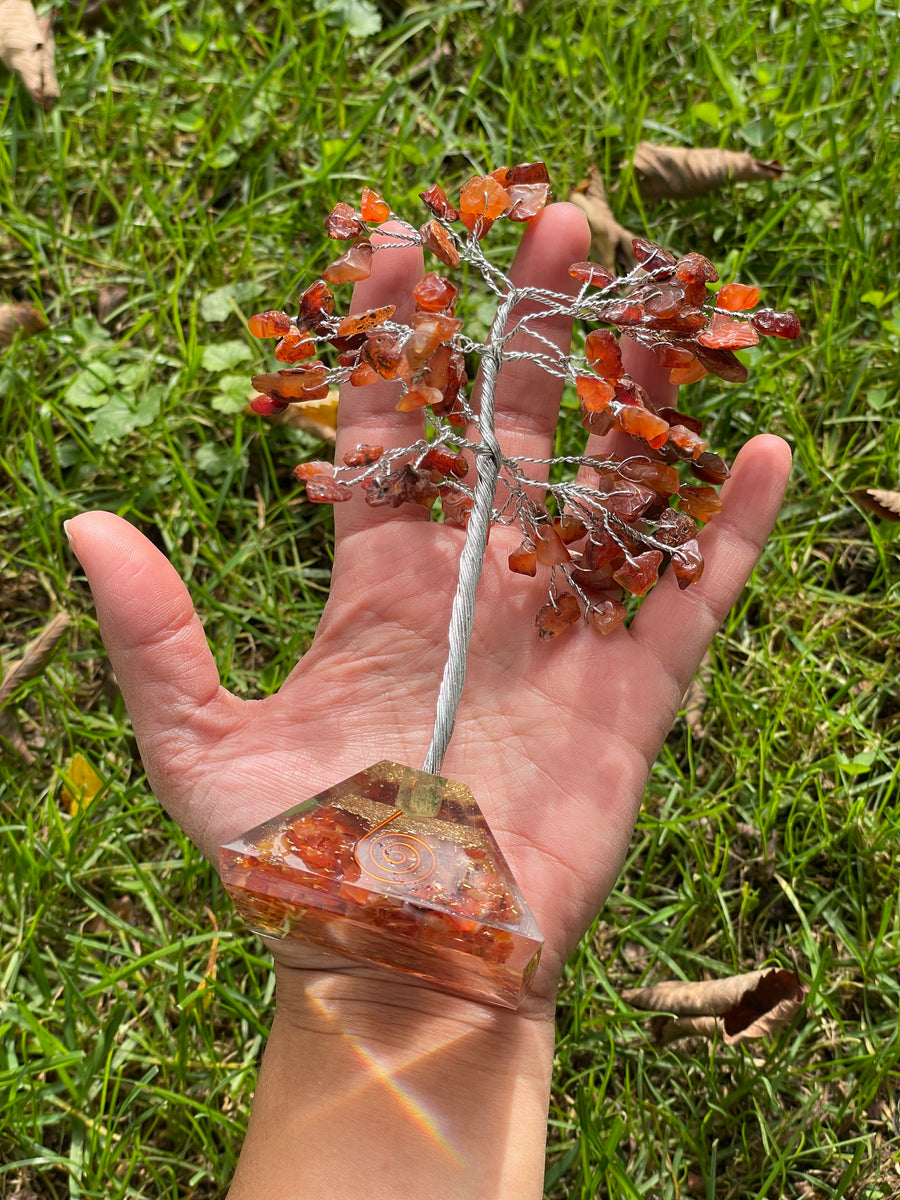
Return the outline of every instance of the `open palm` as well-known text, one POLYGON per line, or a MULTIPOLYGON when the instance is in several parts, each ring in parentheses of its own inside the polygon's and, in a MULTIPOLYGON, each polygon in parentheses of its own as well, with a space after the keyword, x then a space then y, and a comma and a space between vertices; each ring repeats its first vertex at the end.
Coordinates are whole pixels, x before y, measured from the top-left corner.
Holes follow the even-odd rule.
MULTIPOLYGON (((72 544, 90 579, 106 644, 125 697, 151 784, 163 805, 214 862, 221 843, 384 757, 421 768, 430 739, 463 530, 430 522, 424 509, 409 505, 395 512, 369 508, 357 497, 336 508, 336 553, 331 593, 314 643, 277 694, 260 701, 243 701, 224 690, 189 595, 171 565, 131 525, 107 513, 85 513, 67 524, 72 544)), ((703 579, 683 592, 669 576, 647 597, 632 625, 603 638, 582 624, 550 644, 537 640, 533 618, 544 597, 540 583, 507 572, 506 556, 519 540, 513 530, 493 529, 481 581, 465 691, 442 773, 472 787, 547 940, 536 992, 550 998, 562 963, 612 887, 624 857, 649 771, 695 669, 714 632, 745 582, 776 517, 789 469, 788 447, 776 437, 758 437, 743 448, 723 493, 725 509, 701 535, 706 568, 703 579)), ((561 384, 530 363, 505 366, 497 395, 497 432, 507 454, 549 457, 558 415, 561 384)), ((566 267, 587 256, 588 232, 578 209, 555 204, 526 231, 513 271, 516 282, 574 292, 566 267)), ((421 436, 420 416, 395 412, 390 384, 347 390, 341 401, 337 455, 361 442, 400 447, 421 436)), ((409 293, 423 271, 420 251, 410 248, 375 255, 373 275, 355 289, 354 309, 395 302, 399 320, 410 312, 409 293)), ((667 386, 638 347, 630 347, 631 372, 665 403, 667 386)), ((570 332, 557 317, 544 331, 565 347, 570 332)))

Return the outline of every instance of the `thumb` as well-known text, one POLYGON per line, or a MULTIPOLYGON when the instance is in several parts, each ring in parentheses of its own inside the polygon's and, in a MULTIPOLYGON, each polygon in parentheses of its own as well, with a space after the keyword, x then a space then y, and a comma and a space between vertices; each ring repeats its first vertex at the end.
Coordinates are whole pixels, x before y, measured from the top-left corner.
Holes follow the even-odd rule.
POLYGON ((65 531, 74 552, 85 571, 94 597, 101 633, 131 717, 139 744, 151 746, 158 737, 181 727, 220 695, 218 671, 187 590, 168 560, 129 523, 113 514, 99 511, 81 514, 66 522, 65 531))

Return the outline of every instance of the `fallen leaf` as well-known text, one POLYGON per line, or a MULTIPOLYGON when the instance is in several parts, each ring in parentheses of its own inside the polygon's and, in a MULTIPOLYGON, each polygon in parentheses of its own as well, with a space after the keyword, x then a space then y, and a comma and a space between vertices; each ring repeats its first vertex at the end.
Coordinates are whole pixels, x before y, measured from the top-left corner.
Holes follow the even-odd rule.
POLYGON ((100 795, 105 791, 105 785, 91 764, 80 752, 76 752, 64 772, 63 781, 60 788, 60 797, 68 814, 73 817, 86 808, 100 795))
POLYGON ((885 519, 893 521, 900 521, 900 492, 875 489, 854 489, 849 493, 859 506, 885 519))
POLYGON ((39 675, 49 662, 59 642, 64 635, 70 623, 70 617, 65 613, 58 613, 26 648, 22 656, 8 671, 0 683, 0 709, 8 702, 19 685, 39 675))
POLYGON ((55 50, 50 17, 38 18, 30 0, 0 0, 0 60, 11 71, 18 74, 33 100, 45 109, 49 109, 59 98, 59 90, 55 72, 55 50))
POLYGON ((651 1023, 654 1039, 661 1046, 678 1039, 692 1036, 719 1037, 728 1045, 769 1036, 790 1023, 805 1001, 807 990, 793 971, 777 968, 769 968, 715 980, 694 982, 673 981, 660 983, 647 988, 622 991, 622 1001, 636 1008, 674 1014, 670 1017, 656 1016, 651 1023))
MULTIPOLYGON (((283 413, 266 419, 277 425, 285 425, 309 432, 322 441, 333 445, 336 440, 338 400, 339 393, 337 389, 332 389, 326 398, 316 401, 310 401, 299 404, 291 404, 283 413)), ((259 395, 255 391, 250 393, 251 399, 259 395)), ((245 413, 252 413, 248 406, 244 408, 245 413)))
POLYGON ((569 194, 569 201, 584 211, 590 227, 592 238, 591 249, 593 258, 617 273, 621 266, 630 271, 636 264, 632 242, 634 235, 616 220, 607 201, 605 187, 598 171, 595 166, 590 172, 588 178, 580 182, 569 194))
POLYGON ((778 179, 783 173, 784 167, 778 161, 760 162, 746 153, 712 148, 663 146, 641 141, 635 150, 632 162, 640 195, 646 200, 669 198, 679 199, 697 196, 717 189, 730 181, 743 182, 778 179))
POLYGON ((708 697, 708 687, 714 676, 711 656, 708 651, 702 659, 697 672, 688 687, 683 700, 683 706, 686 724, 694 737, 700 740, 706 736, 706 728, 703 717, 708 697))
POLYGON ((128 298, 129 293, 127 287, 119 285, 115 285, 101 288, 97 297, 97 320, 102 325, 107 325, 114 312, 122 306, 128 298))
POLYGON ((2 303, 0 307, 0 347, 7 346, 11 344, 17 332, 22 332, 23 336, 28 337, 46 328, 47 323, 40 311, 32 305, 27 303, 2 303))

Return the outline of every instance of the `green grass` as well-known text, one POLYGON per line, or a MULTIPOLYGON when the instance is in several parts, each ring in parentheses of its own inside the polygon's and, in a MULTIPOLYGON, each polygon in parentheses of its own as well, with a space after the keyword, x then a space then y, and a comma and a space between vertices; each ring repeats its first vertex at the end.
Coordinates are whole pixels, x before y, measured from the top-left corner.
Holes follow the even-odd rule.
POLYGON ((570 965, 561 998, 546 1194, 561 1198, 899 1197, 900 955, 897 662, 900 645, 896 527, 863 514, 847 496, 853 487, 897 487, 900 423, 894 413, 899 346, 900 13, 895 3, 674 0, 666 4, 535 1, 522 16, 508 3, 379 4, 382 31, 357 38, 323 5, 167 0, 117 6, 93 25, 79 21, 79 4, 65 5, 55 27, 62 102, 42 115, 7 74, 0 75, 0 299, 34 300, 51 321, 46 334, 0 352, 1 653, 5 669, 57 609, 74 619, 54 662, 13 701, 35 763, 0 743, 0 1197, 217 1197, 234 1167, 271 1005, 271 975, 253 940, 239 930, 213 873, 150 798, 125 713, 108 679, 87 589, 62 537, 61 521, 90 505, 123 513, 165 548, 192 589, 228 685, 246 696, 271 691, 309 641, 328 585, 328 520, 298 502, 289 474, 297 458, 324 453, 314 436, 268 427, 240 411, 248 377, 265 359, 240 317, 291 298, 330 254, 321 219, 333 202, 372 183, 403 207, 434 179, 453 182, 502 162, 544 157, 561 195, 596 161, 609 181, 639 140, 726 146, 787 164, 779 183, 731 186, 691 202, 642 205, 627 170, 612 200, 621 221, 679 250, 698 249, 803 318, 805 340, 759 351, 747 386, 696 386, 692 402, 725 453, 758 428, 784 433, 797 461, 785 513, 758 572, 713 649, 701 735, 679 719, 656 769, 621 885, 570 965), (645 980, 722 974, 770 963, 796 966, 811 992, 796 1024, 769 1042, 660 1051, 617 992, 645 980), (60 809, 59 781, 79 752, 104 776, 106 794, 74 819, 60 809), (97 321, 100 292, 121 288, 113 318, 97 321))

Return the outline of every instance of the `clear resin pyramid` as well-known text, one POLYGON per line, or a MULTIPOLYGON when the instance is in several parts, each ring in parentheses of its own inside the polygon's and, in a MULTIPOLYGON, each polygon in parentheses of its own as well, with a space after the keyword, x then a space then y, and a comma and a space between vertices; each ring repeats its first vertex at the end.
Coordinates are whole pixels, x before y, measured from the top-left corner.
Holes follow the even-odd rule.
POLYGON ((332 787, 248 832, 221 850, 221 877, 240 914, 254 930, 264 935, 315 943, 357 959, 389 967, 455 994, 512 1008, 518 1005, 539 959, 542 939, 532 915, 470 790, 461 784, 385 760, 332 787))

